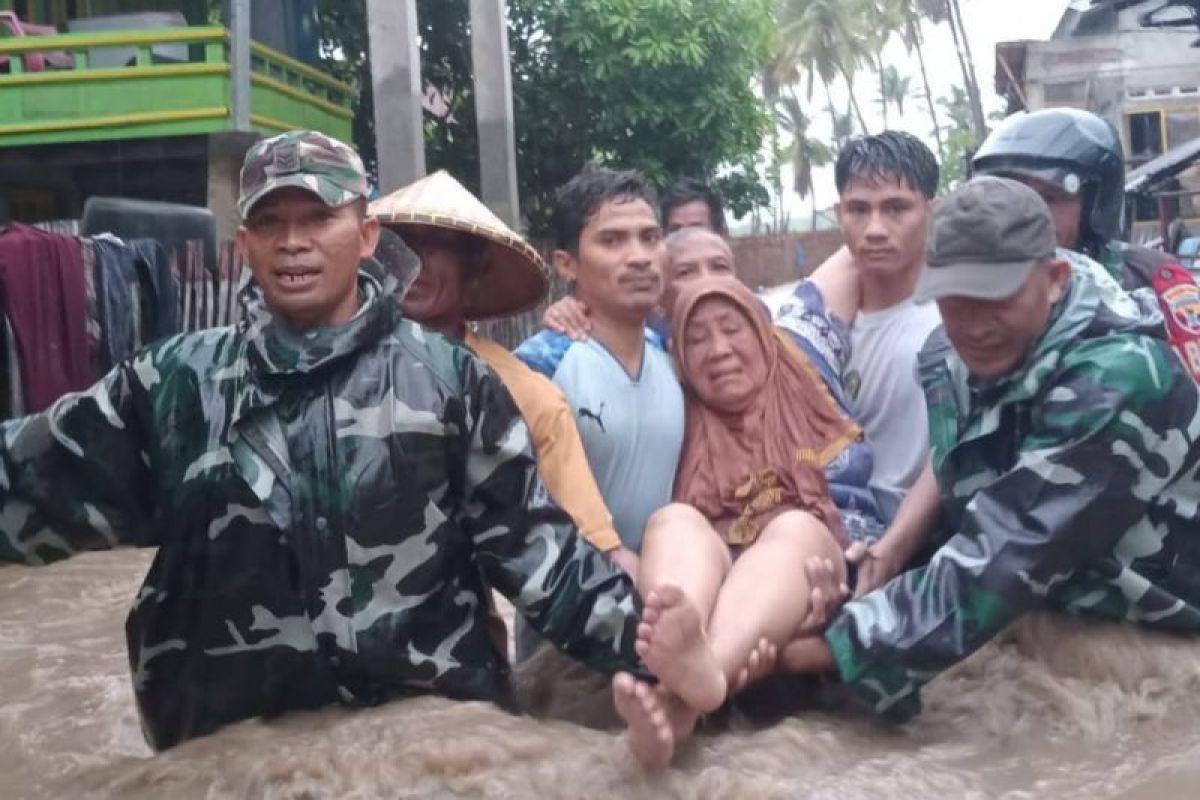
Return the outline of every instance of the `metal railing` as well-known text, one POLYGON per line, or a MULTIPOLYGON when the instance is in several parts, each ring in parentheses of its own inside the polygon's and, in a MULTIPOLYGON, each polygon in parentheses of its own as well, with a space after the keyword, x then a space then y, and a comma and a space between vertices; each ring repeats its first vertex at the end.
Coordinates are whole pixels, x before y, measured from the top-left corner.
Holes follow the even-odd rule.
MULTIPOLYGON (((8 56, 7 73, 0 73, 0 146, 218 132, 232 128, 229 101, 231 77, 228 31, 219 25, 7 38, 0 38, 0 56, 8 56), (73 59, 73 68, 25 71, 24 55, 42 52, 68 53, 73 59), (90 54, 100 48, 122 48, 133 53, 126 66, 89 67, 90 54), (186 47, 186 61, 165 55, 169 45, 186 47)), ((302 127, 319 129, 340 138, 349 138, 355 97, 353 88, 299 61, 255 42, 251 49, 251 124, 266 132, 302 127)))

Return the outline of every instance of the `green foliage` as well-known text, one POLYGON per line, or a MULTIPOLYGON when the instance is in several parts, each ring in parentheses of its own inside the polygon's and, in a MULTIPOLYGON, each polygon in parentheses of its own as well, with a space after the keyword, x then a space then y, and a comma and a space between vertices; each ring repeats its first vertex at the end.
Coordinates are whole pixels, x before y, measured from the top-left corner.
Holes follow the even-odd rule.
MULTIPOLYGON (((975 133, 970 99, 965 91, 959 86, 953 86, 950 95, 939 98, 937 102, 943 109, 944 115, 950 122, 943 130, 945 145, 945 152, 942 160, 939 193, 943 194, 954 189, 967 179, 969 172, 969 164, 979 146, 979 141, 975 133)), ((996 112, 989 116, 989 122, 996 122, 1003 118, 1003 113, 996 112)))
POLYGON ((518 143, 523 205, 535 230, 548 216, 553 190, 587 161, 638 168, 660 186, 684 175, 710 179, 725 171, 724 187, 735 192, 727 198, 735 213, 744 213, 766 193, 758 184, 756 160, 770 120, 751 88, 755 77, 768 59, 772 30, 771 0, 579 0, 569 3, 552 0, 512 0, 510 7, 518 143))
POLYGON ((939 194, 944 194, 958 187, 967 178, 969 162, 977 148, 977 144, 973 130, 970 126, 963 128, 948 128, 945 137, 945 153, 941 165, 939 188, 939 194))
POLYGON ((909 76, 900 74, 896 67, 892 65, 886 65, 879 74, 880 92, 877 102, 882 106, 886 118, 888 104, 895 106, 899 115, 904 116, 904 103, 910 96, 912 92, 911 86, 912 82, 909 76))
MULTIPOLYGON (((767 198, 756 164, 760 145, 770 126, 768 114, 753 90, 753 81, 768 60, 773 27, 772 0, 509 0, 509 39, 517 132, 518 176, 523 210, 533 232, 541 232, 548 220, 555 189, 588 162, 640 169, 660 186, 685 175, 717 181, 734 213, 744 213, 767 198)), ((428 168, 446 168, 472 188, 477 188, 478 166, 467 0, 417 0, 422 39, 422 78, 446 100, 447 114, 425 114, 428 168)), ((373 109, 367 56, 364 0, 319 0, 328 69, 361 88, 354 138, 370 164, 374 163, 373 109)))
POLYGON ((865 121, 858 104, 853 84, 854 75, 860 67, 872 63, 871 39, 862 35, 864 15, 860 4, 839 0, 779 0, 779 45, 775 67, 786 82, 797 81, 802 73, 807 77, 806 98, 812 100, 815 79, 819 79, 829 93, 829 84, 840 76, 848 86, 850 101, 860 128, 866 129, 865 121))

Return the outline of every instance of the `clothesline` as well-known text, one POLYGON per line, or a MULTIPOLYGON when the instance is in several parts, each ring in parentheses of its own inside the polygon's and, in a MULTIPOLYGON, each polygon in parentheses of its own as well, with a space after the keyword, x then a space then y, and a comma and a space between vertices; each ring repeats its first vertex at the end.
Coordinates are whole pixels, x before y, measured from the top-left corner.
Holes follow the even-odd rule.
POLYGON ((242 262, 232 241, 220 245, 215 271, 206 269, 203 242, 188 242, 176 253, 154 239, 123 240, 109 235, 77 237, 78 221, 68 220, 29 226, 13 223, 0 230, 0 419, 43 410, 64 393, 88 387, 116 363, 150 342, 175 333, 235 323, 240 312, 235 298, 243 275, 242 262))

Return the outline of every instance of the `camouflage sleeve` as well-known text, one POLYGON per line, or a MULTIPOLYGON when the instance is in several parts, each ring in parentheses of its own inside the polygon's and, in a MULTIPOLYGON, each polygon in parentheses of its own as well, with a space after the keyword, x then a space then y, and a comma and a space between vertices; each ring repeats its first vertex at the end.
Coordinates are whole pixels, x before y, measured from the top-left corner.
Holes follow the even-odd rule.
POLYGON ((505 387, 473 359, 466 362, 465 386, 471 399, 463 511, 458 523, 473 540, 481 570, 490 584, 508 598, 536 631, 568 654, 600 672, 631 671, 650 680, 633 647, 642 606, 629 577, 578 536, 568 516, 552 500, 537 475, 527 429, 505 387))
POLYGON ((825 634, 843 680, 878 712, 900 722, 920 712, 919 687, 976 650, 1016 618, 1039 604, 1054 587, 1110 553, 1116 541, 1145 515, 1150 500, 1175 478, 1182 460, 1169 456, 1171 445, 1184 438, 1179 423, 1194 414, 1195 398, 1161 345, 1139 337, 1115 337, 1077 348, 1059 380, 1045 390, 1020 441, 1015 465, 977 490, 967 485, 983 474, 937 466, 942 493, 971 492, 954 534, 925 567, 903 574, 864 598, 847 604, 825 634))
POLYGON ((151 483, 138 417, 134 410, 141 390, 132 366, 127 362, 118 366, 89 390, 64 396, 43 413, 9 421, 0 426, 0 561, 45 564, 85 551, 132 544, 152 545, 149 530, 151 483))

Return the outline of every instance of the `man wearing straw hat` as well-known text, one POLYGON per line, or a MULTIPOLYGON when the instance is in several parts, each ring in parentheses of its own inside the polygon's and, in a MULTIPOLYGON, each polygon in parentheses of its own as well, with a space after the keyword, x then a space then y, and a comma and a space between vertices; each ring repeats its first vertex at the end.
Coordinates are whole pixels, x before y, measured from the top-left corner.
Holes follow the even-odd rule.
POLYGON ((637 556, 622 545, 594 479, 568 403, 554 383, 531 370, 502 346, 468 329, 467 322, 514 316, 537 306, 548 290, 547 270, 537 251, 508 227, 447 172, 439 171, 372 203, 369 211, 386 227, 397 232, 421 260, 421 270, 401 301, 405 315, 455 339, 462 340, 494 371, 512 395, 532 437, 540 475, 554 499, 572 516, 582 537, 632 575, 636 574, 637 556))
POLYGON ((543 636, 599 672, 644 671, 634 649, 640 605, 629 578, 579 540, 567 515, 547 499, 538 477, 526 427, 503 386, 471 352, 403 317, 395 301, 396 280, 372 260, 380 225, 366 214, 367 179, 360 159, 349 146, 313 131, 292 131, 258 143, 247 153, 241 175, 239 243, 255 277, 241 296, 245 316, 237 326, 175 336, 124 360, 90 390, 65 396, 44 413, 0 424, 0 561, 42 565, 89 549, 153 545, 159 551, 126 623, 133 684, 146 738, 160 749, 242 719, 339 702, 365 706, 420 692, 508 702, 512 695, 507 660, 487 632, 489 589, 501 591, 543 636))

